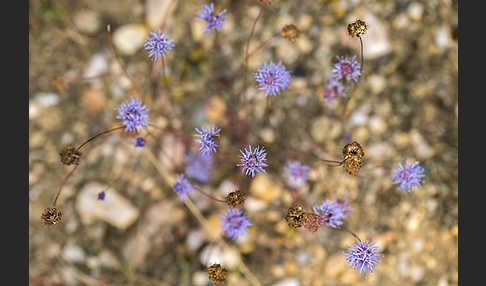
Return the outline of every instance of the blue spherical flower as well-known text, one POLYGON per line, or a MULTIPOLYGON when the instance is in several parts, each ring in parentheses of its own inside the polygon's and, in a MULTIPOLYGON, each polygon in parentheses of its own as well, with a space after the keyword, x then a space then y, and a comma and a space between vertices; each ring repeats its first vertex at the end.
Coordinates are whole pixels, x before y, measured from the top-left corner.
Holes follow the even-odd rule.
POLYGON ((254 76, 259 85, 259 90, 265 90, 265 96, 268 96, 268 94, 276 95, 283 91, 287 88, 291 78, 290 72, 286 70, 284 66, 281 61, 276 65, 272 62, 269 64, 265 63, 259 67, 259 68, 255 74, 254 72, 254 76))
POLYGON ((220 128, 216 129, 213 125, 212 127, 206 129, 205 127, 201 127, 201 130, 197 128, 195 128, 195 129, 197 133, 195 136, 200 138, 196 142, 201 144, 200 149, 201 154, 205 155, 209 155, 212 152, 216 152, 216 147, 218 147, 219 146, 213 138, 214 137, 218 137, 221 129, 220 128))
POLYGON ((295 188, 297 188, 303 184, 308 180, 309 174, 310 166, 306 165, 301 165, 300 161, 292 161, 288 162, 284 169, 283 176, 284 177, 286 178, 289 185, 295 188))
POLYGON ((187 165, 185 169, 185 173, 189 178, 193 178, 198 180, 202 182, 207 182, 209 179, 209 175, 213 162, 213 157, 210 155, 205 155, 199 153, 195 154, 190 154, 185 158, 185 162, 187 165))
POLYGON ((105 198, 106 194, 104 190, 102 190, 99 194, 98 192, 97 199, 98 200, 105 200, 105 198))
POLYGON ((173 187, 173 191, 177 193, 179 200, 183 201, 185 197, 186 196, 190 195, 194 189, 194 186, 191 184, 189 180, 184 177, 184 174, 178 174, 176 178, 176 183, 173 187))
POLYGON ((368 273, 372 272, 380 260, 377 258, 384 256, 380 253, 376 253, 381 249, 374 244, 376 243, 369 244, 368 239, 364 242, 357 239, 353 246, 348 248, 349 252, 344 252, 346 259, 347 263, 356 271, 360 274, 364 272, 365 277, 368 273))
POLYGON ((226 15, 223 14, 226 13, 226 10, 216 13, 214 11, 214 5, 215 4, 211 3, 208 5, 203 5, 203 6, 202 10, 197 12, 197 19, 199 19, 203 20, 207 22, 207 25, 204 31, 205 34, 207 34, 213 29, 219 32, 221 28, 225 21, 226 15))
POLYGON ((410 192, 415 188, 421 186, 421 178, 425 177, 424 170, 418 161, 410 164, 404 163, 406 164, 399 163, 398 167, 392 170, 392 174, 391 178, 394 179, 393 184, 400 184, 399 189, 402 190, 406 190, 410 192))
POLYGON ((245 148, 245 153, 240 149, 241 157, 240 164, 236 165, 244 168, 241 170, 247 175, 251 175, 251 177, 255 177, 255 171, 258 173, 265 172, 264 167, 269 166, 263 161, 266 161, 266 153, 263 147, 260 150, 260 146, 258 146, 252 150, 252 146, 250 144, 248 149, 245 148))
POLYGON ((161 34, 160 28, 157 33, 153 32, 150 32, 150 36, 147 36, 146 40, 144 44, 144 48, 149 51, 148 56, 152 58, 154 62, 161 57, 165 58, 168 51, 172 49, 175 45, 173 39, 168 39, 165 32, 161 34))
POLYGON ((339 80, 345 79, 347 81, 353 80, 353 81, 357 82, 360 75, 361 75, 360 64, 355 58, 357 57, 355 56, 354 55, 352 59, 347 59, 343 57, 338 57, 338 61, 334 66, 332 70, 333 75, 334 79, 339 80))
POLYGON ((142 137, 137 137, 139 138, 134 139, 136 149, 138 147, 144 147, 145 141, 142 137))
POLYGON ((252 224, 247 217, 243 215, 243 210, 239 209, 228 208, 226 213, 222 219, 222 230, 228 237, 232 238, 236 238, 246 233, 248 226, 251 226, 252 224))
POLYGON ((335 200, 337 207, 339 207, 340 208, 343 215, 343 218, 353 211, 353 210, 349 205, 349 203, 346 197, 345 199, 341 199, 335 200))
POLYGON ((320 205, 315 205, 313 208, 315 214, 320 215, 321 223, 324 223, 333 228, 337 228, 338 226, 343 224, 342 220, 345 216, 344 215, 343 210, 336 201, 327 200, 320 205))
POLYGON ((331 102, 337 99, 338 96, 346 97, 345 91, 345 87, 341 81, 334 79, 336 78, 332 78, 326 82, 324 86, 324 94, 325 102, 326 104, 331 102))
POLYGON ((118 115, 116 118, 122 120, 122 125, 125 126, 125 132, 138 133, 142 127, 146 127, 148 126, 145 121, 149 119, 148 113, 147 115, 148 110, 144 104, 138 99, 131 98, 131 99, 124 102, 116 110, 118 111, 118 115))

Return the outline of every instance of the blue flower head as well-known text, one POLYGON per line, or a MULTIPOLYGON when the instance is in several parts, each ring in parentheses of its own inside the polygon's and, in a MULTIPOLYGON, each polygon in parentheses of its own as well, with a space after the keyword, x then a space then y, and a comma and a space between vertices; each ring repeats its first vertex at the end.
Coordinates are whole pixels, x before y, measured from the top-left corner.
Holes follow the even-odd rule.
POLYGON ((342 220, 345 216, 342 208, 335 200, 331 201, 332 200, 328 200, 320 205, 315 205, 313 208, 315 214, 320 215, 321 223, 324 223, 333 228, 337 228, 338 226, 343 224, 342 220))
POLYGON ((140 132, 141 128, 144 127, 146 128, 148 126, 145 121, 149 119, 148 113, 147 115, 148 110, 144 104, 138 99, 130 98, 132 99, 127 100, 120 105, 116 110, 118 111, 118 116, 115 117, 122 120, 122 125, 125 126, 125 132, 136 133, 140 132))
POLYGON ((393 184, 400 184, 399 189, 402 190, 406 190, 410 192, 415 188, 421 186, 421 178, 425 177, 424 170, 418 161, 410 164, 404 163, 406 164, 399 163, 398 167, 392 170, 392 174, 391 178, 394 179, 393 184))
POLYGON ((336 78, 332 78, 327 81, 326 82, 324 86, 324 94, 325 102, 326 104, 331 102, 337 99, 339 96, 346 97, 345 91, 345 87, 341 81, 334 79, 336 78))
POLYGON ((189 154, 185 159, 185 163, 187 164, 185 169, 185 173, 189 178, 193 178, 198 180, 202 182, 208 182, 211 168, 213 163, 213 157, 210 155, 203 155, 199 153, 194 154, 189 154))
POLYGON ((101 200, 104 201, 105 199, 106 194, 104 190, 102 190, 99 194, 98 192, 97 199, 97 200, 101 200))
POLYGON ((258 88, 261 90, 265 90, 265 96, 268 96, 269 93, 275 96, 279 94, 287 88, 291 78, 290 72, 286 70, 284 66, 281 61, 276 65, 272 62, 269 64, 265 63, 259 67, 259 68, 255 74, 254 72, 254 76, 259 85, 258 88))
POLYGON ((335 201, 337 205, 341 210, 341 211, 343 214, 343 218, 353 211, 353 210, 349 205, 349 203, 346 195, 346 198, 342 199, 335 200, 335 201))
POLYGON ((205 127, 201 127, 201 129, 195 128, 195 129, 197 133, 195 136, 200 138, 196 142, 201 144, 200 149, 201 154, 205 155, 209 155, 212 152, 216 152, 216 147, 218 147, 219 146, 214 139, 214 137, 218 137, 221 130, 220 128, 216 129, 213 125, 212 127, 206 129, 205 127))
POLYGON ((242 167, 242 171, 247 175, 253 177, 255 176, 255 172, 260 173, 266 171, 262 168, 268 166, 264 161, 266 161, 266 153, 263 147, 260 150, 260 146, 258 146, 252 150, 252 146, 250 144, 249 149, 245 149, 245 153, 240 149, 241 157, 240 164, 236 165, 242 167))
POLYGON ((136 137, 138 138, 134 139, 136 149, 138 147, 144 147, 145 141, 142 137, 136 137))
POLYGON ((339 80, 345 79, 347 81, 352 81, 357 82, 361 73, 360 64, 356 59, 356 55, 355 57, 354 55, 352 59, 347 59, 343 57, 338 56, 338 61, 334 66, 332 70, 333 76, 334 79, 339 80))
POLYGON ((310 166, 306 165, 300 165, 302 164, 298 161, 289 161, 285 167, 284 169, 283 176, 284 177, 286 178, 289 185, 295 188, 297 188, 303 184, 308 180, 309 174, 310 166))
POLYGON ((373 271, 376 266, 380 261, 378 257, 384 256, 380 253, 376 253, 381 249, 374 244, 376 243, 369 244, 368 239, 364 242, 357 239, 353 246, 348 248, 349 252, 344 252, 346 259, 347 263, 356 271, 360 274, 364 273, 365 277, 369 273, 373 271))
POLYGON ((222 219, 222 230, 228 237, 232 238, 236 238, 246 233, 249 225, 250 227, 252 224, 247 217, 243 215, 243 210, 239 209, 228 208, 226 213, 222 219))
POLYGON ((173 187, 173 191, 176 192, 180 201, 183 201, 185 197, 186 196, 190 195, 194 189, 194 187, 190 182, 189 180, 184 177, 184 174, 178 174, 176 178, 176 183, 173 187))
POLYGON ((144 48, 149 52, 148 56, 152 58, 154 62, 162 57, 165 58, 168 51, 172 49, 175 45, 173 39, 168 39, 165 32, 161 34, 160 29, 156 32, 150 32, 150 36, 147 36, 146 40, 144 44, 144 48))
POLYGON ((226 15, 225 16, 226 10, 216 13, 214 11, 214 5, 215 4, 211 3, 208 5, 203 5, 203 6, 202 10, 198 11, 196 20, 197 19, 203 20, 207 22, 207 25, 204 31, 205 34, 207 34, 213 29, 219 32, 221 28, 225 21, 226 15))

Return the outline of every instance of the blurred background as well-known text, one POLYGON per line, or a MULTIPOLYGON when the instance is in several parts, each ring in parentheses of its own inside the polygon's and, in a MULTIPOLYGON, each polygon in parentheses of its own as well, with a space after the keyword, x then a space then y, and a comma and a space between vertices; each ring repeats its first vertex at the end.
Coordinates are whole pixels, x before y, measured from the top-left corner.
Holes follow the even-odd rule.
POLYGON ((214 1, 216 11, 227 9, 227 20, 219 33, 203 34, 205 23, 194 16, 208 1, 172 0, 80 0, 76 1, 29 0, 30 19, 29 50, 29 199, 30 285, 210 285, 205 269, 210 261, 218 260, 229 270, 226 285, 324 286, 345 285, 457 285, 458 188, 457 54, 457 1, 447 0, 414 1, 276 0, 264 7, 250 45, 250 52, 268 39, 268 43, 249 58, 246 90, 241 66, 245 46, 260 6, 257 0, 214 1), (355 240, 350 234, 325 227, 314 233, 289 228, 284 215, 295 201, 282 172, 287 160, 298 160, 311 167, 309 182, 297 190, 299 198, 311 206, 329 199, 347 199, 354 211, 345 219, 347 226, 364 239, 376 242, 385 255, 373 273, 364 278, 347 266, 343 252, 355 240), (228 207, 193 191, 189 203, 180 202, 172 189, 176 174, 184 172, 190 154, 198 151, 193 129, 211 122, 221 129, 220 148, 209 171, 209 181, 190 180, 207 192, 221 199, 238 186, 250 194, 243 209, 253 224, 246 235, 236 239, 222 238, 220 219, 228 207), (133 139, 118 132, 92 141, 81 159, 81 164, 66 184, 57 205, 63 212, 62 224, 45 227, 39 218, 44 208, 51 206, 59 186, 72 167, 60 164, 59 153, 66 144, 78 144, 97 133, 119 124, 115 109, 122 102, 139 93, 150 110, 150 121, 160 127, 141 132, 146 140, 144 148, 134 148, 133 139), (351 89, 347 110, 343 115, 344 97, 326 104, 322 91, 338 55, 359 58, 360 41, 347 35, 346 25, 358 19, 366 21, 369 30, 364 37, 364 76, 351 89), (293 73, 289 88, 273 98, 267 112, 264 92, 257 89, 253 74, 263 62, 280 61, 293 73), (242 175, 238 167, 239 151, 245 144, 263 145, 269 154, 267 172, 252 179, 242 175), (350 176, 341 168, 331 168, 315 157, 341 160, 343 146, 356 139, 365 149, 365 162, 358 176, 350 176), (409 193, 400 191, 390 177, 393 168, 405 161, 420 161, 426 173, 422 186, 409 193), (161 73, 142 47, 147 35, 162 26, 177 46, 168 53, 161 73), (277 35, 285 24, 295 24, 301 33, 294 43, 277 35), (114 49, 123 69, 112 53, 105 26, 111 26, 114 49), (106 190, 106 201, 96 200, 100 190, 106 190))

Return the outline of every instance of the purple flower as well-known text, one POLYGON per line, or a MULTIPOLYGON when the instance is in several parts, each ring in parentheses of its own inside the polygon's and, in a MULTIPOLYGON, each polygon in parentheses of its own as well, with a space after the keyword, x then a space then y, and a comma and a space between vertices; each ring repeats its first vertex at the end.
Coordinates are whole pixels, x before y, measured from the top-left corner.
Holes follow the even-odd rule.
POLYGON ((173 39, 169 39, 166 37, 167 35, 164 31, 161 35, 160 28, 157 33, 153 32, 149 32, 151 36, 147 36, 146 40, 144 44, 144 48, 149 51, 148 56, 152 58, 154 62, 161 57, 165 58, 168 51, 172 49, 175 45, 173 39))
POLYGON ((345 88, 342 82, 333 78, 329 79, 331 80, 327 80, 324 86, 324 94, 325 102, 326 104, 331 102, 337 99, 338 96, 346 97, 345 91, 344 93, 345 88))
POLYGON ((359 62, 355 60, 356 56, 355 57, 354 55, 352 59, 347 59, 343 57, 337 57, 338 61, 334 66, 334 67, 332 71, 334 79, 339 80, 344 79, 347 81, 353 80, 353 81, 357 82, 360 75, 361 75, 360 64, 359 62))
POLYGON ((243 210, 239 209, 228 208, 226 213, 222 219, 222 230, 228 237, 232 238, 236 238, 246 233, 248 226, 251 226, 252 224, 247 217, 243 215, 243 210))
POLYGON ((353 211, 353 210, 349 205, 349 203, 347 199, 347 194, 345 199, 341 199, 335 200, 335 201, 337 205, 341 210, 341 211, 343 214, 343 218, 353 211))
POLYGON ((213 138, 214 137, 218 137, 221 129, 220 128, 216 129, 213 125, 211 128, 206 129, 205 127, 201 127, 201 130, 197 128, 195 128, 195 129, 198 134, 194 135, 200 139, 196 141, 196 142, 201 144, 200 149, 201 154, 206 155, 210 154, 212 152, 216 152, 216 147, 218 147, 219 146, 213 138))
POLYGON ((97 199, 98 200, 103 200, 101 201, 105 200, 105 198, 106 194, 104 190, 102 190, 99 194, 98 192, 97 199))
POLYGON ((352 137, 351 134, 348 133, 343 136, 344 141, 351 141, 352 137))
POLYGON ((210 155, 203 155, 199 153, 195 154, 190 154, 186 156, 185 161, 187 165, 185 169, 185 173, 189 178, 193 178, 198 180, 202 182, 207 182, 209 179, 209 173, 213 163, 213 157, 210 155))
POLYGON ((236 165, 244 168, 241 170, 247 175, 255 176, 255 171, 258 173, 265 172, 264 167, 269 166, 263 161, 266 161, 266 153, 263 147, 260 150, 260 146, 258 146, 252 150, 252 146, 250 144, 248 149, 245 148, 245 153, 240 149, 241 157, 240 164, 236 165))
POLYGON ((139 138, 134 139, 136 149, 138 147, 144 147, 145 142, 143 138, 141 137, 137 137, 139 138))
POLYGON ((125 126, 125 132, 138 133, 142 127, 146 127, 148 126, 145 121, 149 119, 148 113, 147 115, 148 110, 144 104, 138 99, 131 98, 131 99, 124 102, 116 109, 118 112, 118 116, 115 117, 122 120, 122 125, 125 126))
POLYGON ((207 25, 204 31, 205 34, 207 34, 213 29, 219 32, 221 28, 225 21, 226 15, 223 14, 227 11, 225 10, 224 10, 215 14, 214 9, 214 5, 215 4, 211 3, 208 5, 203 5, 203 6, 202 10, 197 12, 197 16, 199 16, 195 19, 200 19, 206 21, 207 25))
POLYGON ((289 185, 295 188, 297 188, 303 184, 308 180, 309 174, 310 166, 306 165, 301 165, 300 161, 292 161, 288 162, 284 169, 283 176, 284 177, 286 178, 289 185))
POLYGON ((380 253, 376 253, 381 249, 374 244, 376 243, 369 244, 368 239, 364 242, 357 239, 352 247, 347 247, 350 252, 344 252, 346 259, 347 263, 356 271, 360 273, 364 272, 365 277, 369 273, 373 271, 377 264, 377 263, 381 261, 377 258, 384 256, 380 253))
POLYGON ((410 192, 416 187, 419 187, 421 184, 421 178, 425 177, 424 170, 418 161, 410 164, 405 163, 402 166, 402 163, 399 163, 398 167, 392 170, 392 179, 394 179, 393 184, 400 184, 399 189, 402 190, 406 190, 410 192))
POLYGON ((268 94, 276 95, 283 91, 287 88, 291 78, 290 72, 286 70, 284 66, 281 61, 276 65, 272 62, 269 64, 265 63, 259 67, 259 68, 255 74, 254 72, 254 76, 259 85, 259 90, 265 90, 265 96, 268 96, 268 94))
POLYGON ((329 226, 333 228, 337 228, 338 226, 343 224, 342 220, 344 217, 343 209, 338 204, 335 200, 331 201, 332 200, 328 200, 320 205, 315 205, 313 208, 314 212, 321 217, 321 223, 325 223, 329 226))
POLYGON ((185 197, 186 196, 190 195, 194 189, 194 187, 184 176, 184 174, 178 174, 176 178, 176 183, 173 187, 173 191, 177 193, 180 201, 183 201, 185 197))

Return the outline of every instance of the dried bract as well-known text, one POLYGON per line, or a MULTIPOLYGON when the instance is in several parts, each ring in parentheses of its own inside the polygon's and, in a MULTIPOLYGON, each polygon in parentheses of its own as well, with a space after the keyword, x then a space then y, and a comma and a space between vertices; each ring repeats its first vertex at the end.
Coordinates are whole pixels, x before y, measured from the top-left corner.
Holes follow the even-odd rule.
POLYGON ((364 35, 367 31, 367 25, 365 22, 358 19, 355 22, 348 24, 347 29, 350 36, 355 37, 360 37, 364 35))
POLYGON ((354 141, 354 142, 345 145, 343 149, 344 163, 344 167, 348 174, 353 175, 357 175, 357 174, 362 166, 365 154, 361 146, 358 142, 354 141))
POLYGON ((62 212, 58 209, 54 207, 52 208, 45 208, 41 215, 41 219, 45 225, 54 225, 60 223, 62 219, 62 212))
POLYGON ((228 194, 225 199, 225 200, 229 207, 236 209, 242 208, 246 199, 247 195, 244 193, 238 190, 228 194))
POLYGON ((207 268, 208 275, 210 280, 215 284, 220 284, 224 282, 226 280, 227 270, 223 268, 220 264, 213 264, 207 268))
POLYGON ((304 216, 304 227, 310 231, 312 232, 316 232, 319 229, 321 220, 319 215, 318 215, 314 213, 305 213, 304 216))
POLYGON ((61 162, 66 165, 70 165, 74 164, 77 165, 79 164, 79 160, 82 154, 82 153, 78 151, 76 147, 72 146, 65 146, 59 154, 61 158, 61 162))

